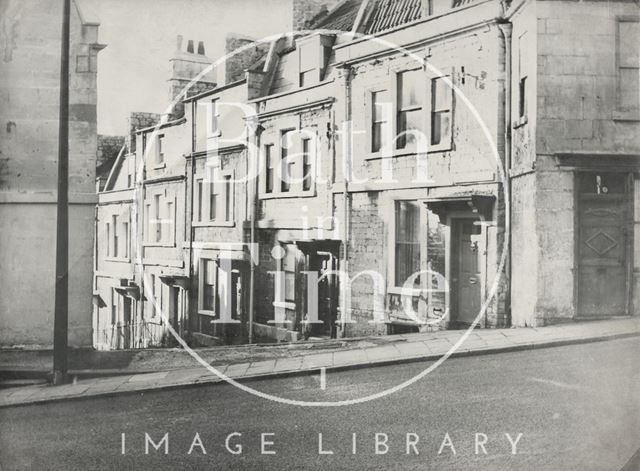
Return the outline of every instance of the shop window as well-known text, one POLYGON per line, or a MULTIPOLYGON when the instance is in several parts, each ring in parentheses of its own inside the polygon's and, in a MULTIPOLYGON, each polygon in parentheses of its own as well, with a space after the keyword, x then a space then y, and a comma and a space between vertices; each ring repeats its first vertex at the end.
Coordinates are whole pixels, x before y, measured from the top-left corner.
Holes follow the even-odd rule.
POLYGON ((420 209, 417 201, 396 201, 395 206, 395 282, 395 286, 402 287, 406 280, 420 270, 420 241, 419 237, 420 227, 420 209))

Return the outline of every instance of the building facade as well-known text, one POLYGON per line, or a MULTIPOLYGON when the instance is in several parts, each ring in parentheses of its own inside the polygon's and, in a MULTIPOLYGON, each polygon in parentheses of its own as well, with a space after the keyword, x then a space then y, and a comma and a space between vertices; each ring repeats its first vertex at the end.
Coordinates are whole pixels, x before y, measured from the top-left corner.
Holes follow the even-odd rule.
POLYGON ((477 327, 539 326, 558 322, 635 314, 637 216, 635 181, 640 157, 639 72, 639 19, 637 2, 407 0, 347 1, 315 16, 308 32, 287 34, 266 45, 260 44, 226 66, 225 82, 184 99, 184 117, 138 132, 138 149, 157 148, 151 152, 137 151, 145 171, 134 239, 142 242, 139 311, 145 320, 160 312, 158 335, 170 337, 169 326, 194 345, 339 337, 477 327), (167 152, 158 168, 158 148, 167 152))
MULTIPOLYGON (((0 143, 0 217, 2 221, 2 237, 0 243, 0 277, 5 293, 0 301, 0 345, 4 347, 50 347, 53 343, 58 143, 62 15, 62 2, 36 1, 25 2, 9 0, 0 4, 0 47, 3 56, 0 65, 0 113, 3 133, 0 143)), ((96 201, 95 186, 97 137, 96 124, 96 90, 97 54, 105 46, 98 42, 98 23, 89 21, 84 17, 77 0, 72 2, 70 14, 69 175, 69 345, 77 347, 92 345, 91 288, 95 207, 96 201)))

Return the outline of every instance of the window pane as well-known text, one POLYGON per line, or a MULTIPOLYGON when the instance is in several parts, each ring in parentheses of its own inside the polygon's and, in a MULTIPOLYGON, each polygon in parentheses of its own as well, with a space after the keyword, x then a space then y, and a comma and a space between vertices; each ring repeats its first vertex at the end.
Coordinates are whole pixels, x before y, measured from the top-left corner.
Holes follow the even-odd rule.
POLYGON ((431 144, 437 145, 450 139, 451 127, 451 114, 450 110, 445 112, 434 112, 432 115, 432 135, 431 144))
POLYGON ((395 282, 396 286, 401 286, 413 274, 419 271, 420 261, 419 206, 417 202, 413 201, 398 201, 396 204, 396 226, 395 230, 396 234, 395 261, 395 282))
POLYGON ((619 65, 622 67, 640 67, 640 22, 623 21, 619 23, 619 65))
POLYGON ((265 191, 270 194, 273 190, 273 186, 274 166, 272 150, 273 150, 273 145, 265 145, 265 165, 266 169, 265 180, 265 191))
POLYGON ((372 92, 372 118, 374 122, 386 121, 390 118, 389 113, 391 105, 389 94, 387 90, 382 91, 372 92))
POLYGON ((452 89, 446 82, 444 78, 437 78, 433 80, 432 91, 433 95, 432 99, 433 107, 432 111, 436 111, 449 110, 451 106, 452 89))
POLYGON ((422 93, 420 85, 420 80, 423 75, 422 70, 414 70, 401 73, 398 76, 398 103, 399 109, 404 109, 410 107, 419 107, 422 103, 422 93))
POLYGON ((398 135, 397 142, 397 148, 402 149, 408 144, 416 142, 414 130, 420 132, 422 121, 421 123, 422 114, 421 110, 408 111, 403 111, 398 113, 397 130, 398 135))
POLYGON ((312 174, 312 155, 310 154, 311 150, 311 139, 304 139, 303 142, 303 191, 307 191, 311 189, 313 175, 312 174))
POLYGON ((214 221, 217 217, 217 198, 216 189, 212 181, 209 185, 209 219, 214 221))
POLYGON ((231 176, 227 174, 224 178, 225 190, 225 221, 230 221, 232 218, 232 197, 231 176))

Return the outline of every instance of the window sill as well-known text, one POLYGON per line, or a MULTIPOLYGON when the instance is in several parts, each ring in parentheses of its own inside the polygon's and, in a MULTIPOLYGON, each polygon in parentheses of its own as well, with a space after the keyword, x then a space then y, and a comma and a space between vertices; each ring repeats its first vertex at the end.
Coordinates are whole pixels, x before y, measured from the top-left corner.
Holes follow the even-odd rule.
MULTIPOLYGON (((450 151, 454 149, 451 143, 447 142, 447 143, 435 145, 430 145, 427 150, 427 154, 443 152, 450 151)), ((397 149, 393 151, 390 157, 395 158, 406 156, 414 156, 420 153, 414 148, 409 149, 397 149)), ((370 153, 365 156, 365 160, 379 160, 384 158, 388 158, 388 156, 384 155, 380 152, 370 153)))
POLYGON ((295 310, 296 306, 297 305, 293 302, 289 302, 275 301, 273 303, 273 307, 278 308, 283 308, 291 310, 295 310))
POLYGON ((156 164, 153 165, 155 166, 151 167, 155 170, 165 169, 166 167, 166 163, 162 162, 164 163, 156 164))
POLYGON ((522 116, 513 122, 513 126, 512 124, 513 129, 517 129, 524 126, 528 123, 528 119, 527 116, 522 116))
POLYGON ((126 263, 130 263, 131 261, 131 259, 130 258, 122 257, 116 257, 108 256, 104 258, 104 261, 115 262, 126 263))
MULTIPOLYGON (((404 294, 403 292, 403 288, 401 287, 387 287, 387 294, 395 294, 400 295, 404 294)), ((417 297, 422 295, 423 290, 418 288, 418 289, 413 288, 408 290, 410 295, 413 297, 417 297)))
POLYGON ((207 316, 212 317, 216 317, 216 313, 215 311, 201 310, 199 308, 198 313, 198 314, 207 316))
POLYGON ((640 121, 640 111, 622 110, 616 110, 613 114, 613 121, 629 121, 633 122, 640 121))
POLYGON ((160 247, 175 248, 176 246, 175 242, 173 243, 153 242, 143 242, 143 247, 160 247))
POLYGON ((270 193, 259 193, 259 199, 262 200, 274 199, 293 198, 304 198, 315 197, 316 195, 315 188, 307 191, 286 192, 270 193))
POLYGON ((196 221, 192 222, 192 227, 235 227, 235 221, 199 221, 195 222, 196 221))

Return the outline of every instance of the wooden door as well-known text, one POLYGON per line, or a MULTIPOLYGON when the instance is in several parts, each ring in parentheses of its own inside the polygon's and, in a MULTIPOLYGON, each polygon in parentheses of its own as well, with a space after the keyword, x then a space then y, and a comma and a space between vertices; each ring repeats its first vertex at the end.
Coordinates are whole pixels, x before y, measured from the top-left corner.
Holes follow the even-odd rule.
POLYGON ((628 314, 629 294, 628 220, 629 190, 628 175, 612 173, 580 173, 578 177, 578 188, 579 194, 577 256, 578 277, 577 296, 577 316, 582 317, 608 317, 628 314))
POLYGON ((482 226, 474 219, 454 219, 452 226, 452 248, 451 261, 453 269, 452 273, 451 294, 453 302, 451 316, 452 328, 461 327, 471 324, 479 314, 481 307, 481 261, 484 253, 481 243, 482 226))

